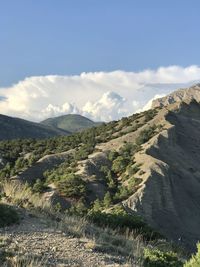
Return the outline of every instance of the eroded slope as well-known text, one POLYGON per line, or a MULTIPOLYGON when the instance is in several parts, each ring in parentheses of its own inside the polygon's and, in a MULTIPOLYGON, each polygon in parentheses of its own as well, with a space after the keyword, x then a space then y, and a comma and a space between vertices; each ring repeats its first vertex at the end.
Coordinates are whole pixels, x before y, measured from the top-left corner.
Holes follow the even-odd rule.
POLYGON ((143 184, 141 188, 124 203, 133 210, 144 216, 148 223, 155 228, 168 237, 176 241, 185 245, 190 249, 194 248, 196 243, 200 238, 200 233, 199 229, 200 221, 200 167, 199 163, 200 159, 200 141, 199 137, 200 129, 200 106, 195 102, 191 102, 190 104, 182 103, 180 105, 168 106, 169 111, 166 115, 166 128, 157 136, 152 139, 149 144, 145 144, 143 153, 140 150, 136 156, 136 160, 144 164, 143 169, 146 173, 143 178, 143 184))

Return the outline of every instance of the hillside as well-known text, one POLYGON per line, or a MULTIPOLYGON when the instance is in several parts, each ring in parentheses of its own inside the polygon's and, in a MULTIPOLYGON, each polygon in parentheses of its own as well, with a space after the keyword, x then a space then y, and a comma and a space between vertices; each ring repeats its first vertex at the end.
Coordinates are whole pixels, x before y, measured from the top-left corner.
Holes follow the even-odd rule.
POLYGON ((62 135, 67 135, 70 133, 69 132, 40 124, 41 123, 36 123, 21 119, 17 118, 15 118, 3 115, 0 114, 0 140, 6 140, 22 138, 41 138, 39 139, 62 135))
POLYGON ((60 129, 71 132, 76 132, 99 125, 101 123, 91 121, 91 120, 83 116, 76 114, 67 114, 69 115, 58 116, 60 117, 50 118, 45 120, 41 122, 42 124, 60 129))
MULTIPOLYGON (((25 191, 29 190, 27 194, 39 194, 41 200, 63 213, 78 216, 101 228, 118 229, 119 233, 135 232, 151 246, 151 241, 160 243, 160 238, 166 241, 158 249, 162 251, 166 244, 167 240, 174 243, 188 252, 194 251, 197 243, 200 238, 199 230, 200 218, 199 212, 200 194, 199 168, 200 152, 199 140, 200 126, 200 104, 193 100, 188 99, 186 102, 174 103, 164 107, 154 109, 130 116, 121 120, 112 122, 68 136, 63 136, 46 140, 35 141, 27 140, 4 142, 0 142, 1 164, 0 177, 4 186, 5 181, 19 182, 23 184, 28 183, 30 187, 22 190, 23 194, 23 200, 15 195, 16 188, 10 192, 5 185, 3 191, 7 201, 15 201, 29 207, 34 206, 35 197, 26 197, 25 191)), ((162 266, 184 266, 180 264, 172 265, 167 264, 162 266)), ((181 259, 185 259, 182 254, 181 259)))

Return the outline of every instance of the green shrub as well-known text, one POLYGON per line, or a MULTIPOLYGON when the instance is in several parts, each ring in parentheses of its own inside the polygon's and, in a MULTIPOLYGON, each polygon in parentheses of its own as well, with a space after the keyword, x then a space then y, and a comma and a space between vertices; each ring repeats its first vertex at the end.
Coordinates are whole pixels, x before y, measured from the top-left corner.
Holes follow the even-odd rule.
POLYGON ((145 122, 147 122, 154 118, 154 117, 157 113, 158 112, 154 109, 155 110, 149 110, 145 112, 145 122))
POLYGON ((88 214, 88 219, 100 227, 108 227, 112 229, 117 230, 121 233, 123 233, 127 232, 127 230, 131 231, 135 231, 137 234, 141 234, 146 240, 152 240, 157 239, 162 237, 160 234, 152 230, 142 219, 142 218, 136 215, 131 215, 127 213, 121 208, 116 210, 112 211, 112 213, 107 213, 99 211, 90 211, 88 214))
POLYGON ((85 204, 82 200, 79 200, 78 202, 73 205, 72 206, 69 210, 68 213, 72 215, 81 216, 82 216, 86 215, 88 210, 85 204))
POLYGON ((147 129, 141 131, 139 136, 136 139, 136 143, 137 145, 141 145, 147 142, 148 141, 155 135, 156 125, 154 125, 152 126, 147 129))
POLYGON ((130 164, 127 169, 129 175, 133 175, 137 173, 140 169, 141 164, 136 164, 132 165, 130 164))
POLYGON ((111 161, 115 160, 119 155, 120 154, 116 151, 110 151, 108 155, 108 159, 111 161))
POLYGON ((64 175, 63 175, 60 180, 56 184, 60 193, 67 197, 71 197, 78 198, 84 197, 86 193, 86 184, 81 178, 81 177, 72 173, 64 175))
POLYGON ((108 191, 105 195, 103 200, 103 204, 105 208, 109 208, 112 203, 112 199, 110 194, 108 191))
POLYGON ((119 156, 113 161, 112 168, 112 169, 115 173, 120 174, 124 171, 125 171, 126 168, 129 163, 129 160, 128 159, 123 157, 124 156, 119 156))
POLYGON ((198 243, 197 246, 198 251, 197 251, 196 255, 192 255, 191 259, 187 261, 184 265, 184 267, 199 267, 200 265, 200 243, 198 243))
POLYGON ((40 193, 44 192, 47 188, 44 184, 44 181, 40 180, 42 179, 37 179, 33 186, 32 191, 35 193, 40 193))
POLYGON ((118 188, 118 190, 115 195, 114 198, 116 201, 120 201, 125 199, 129 197, 131 193, 131 192, 128 188, 123 185, 120 185, 118 188))
MULTIPOLYGON (((183 265, 183 263, 178 259, 177 254, 171 251, 162 251, 156 248, 157 249, 153 249, 147 248, 144 251, 144 267, 182 267, 183 265)), ((190 266, 192 267, 192 265, 190 266)))
POLYGON ((18 223, 19 221, 19 217, 18 213, 15 210, 15 209, 9 206, 4 204, 0 204, 0 227, 4 227, 10 225, 14 223, 18 223))

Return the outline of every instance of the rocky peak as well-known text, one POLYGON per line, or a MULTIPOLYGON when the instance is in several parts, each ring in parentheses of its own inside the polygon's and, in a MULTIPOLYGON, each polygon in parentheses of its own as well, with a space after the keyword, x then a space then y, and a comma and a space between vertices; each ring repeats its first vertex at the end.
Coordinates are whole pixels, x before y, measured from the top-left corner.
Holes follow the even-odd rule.
POLYGON ((152 108, 167 106, 170 104, 183 101, 185 102, 189 102, 194 99, 195 100, 198 102, 200 102, 200 83, 197 84, 191 87, 177 90, 170 94, 164 97, 153 100, 152 104, 152 108))

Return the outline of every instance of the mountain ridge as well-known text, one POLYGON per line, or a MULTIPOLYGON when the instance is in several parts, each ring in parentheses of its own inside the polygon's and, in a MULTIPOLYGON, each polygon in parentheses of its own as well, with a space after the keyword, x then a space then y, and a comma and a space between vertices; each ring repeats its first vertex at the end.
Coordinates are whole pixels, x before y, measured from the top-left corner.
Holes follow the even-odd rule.
MULTIPOLYGON (((200 127, 200 104, 195 100, 190 98, 183 101, 175 102, 163 107, 159 107, 115 121, 82 131, 69 136, 40 141, 39 143, 22 143, 23 151, 17 143, 0 143, 2 162, 6 158, 7 164, 1 167, 0 177, 9 177, 13 180, 28 183, 35 189, 40 190, 41 195, 53 203, 59 202, 62 208, 78 211, 77 205, 81 205, 83 211, 88 213, 98 211, 97 215, 105 217, 107 213, 111 214, 120 206, 131 216, 140 216, 147 224, 170 240, 190 251, 194 251, 197 242, 200 238, 199 230, 200 218, 199 212, 200 204, 200 182, 199 178, 200 170, 199 164, 200 158, 200 143, 199 139, 200 127), (12 147, 11 155, 6 152, 12 147)), ((103 217, 98 217, 97 223, 104 223, 103 217)))
POLYGON ((40 124, 40 123, 33 122, 22 119, 1 114, 0 115, 0 128, 1 126, 0 135, 0 140, 6 140, 24 138, 47 138, 60 135, 66 135, 70 134, 69 132, 40 124))
POLYGON ((163 107, 169 105, 173 103, 184 101, 189 102, 187 101, 196 100, 198 102, 200 102, 200 83, 198 83, 194 85, 194 86, 186 88, 182 88, 175 91, 171 93, 164 97, 158 98, 152 101, 152 108, 161 107, 163 107))
POLYGON ((100 123, 96 123, 87 118, 77 114, 70 114, 61 116, 54 118, 50 118, 40 123, 34 122, 19 118, 0 114, 0 140, 24 139, 29 138, 35 138, 39 139, 48 138, 54 137, 62 135, 69 135, 77 131, 83 130, 86 128, 90 128, 99 125, 100 123), (62 122, 63 118, 67 127, 62 127, 62 122), (57 125, 61 119, 61 127, 57 125))

